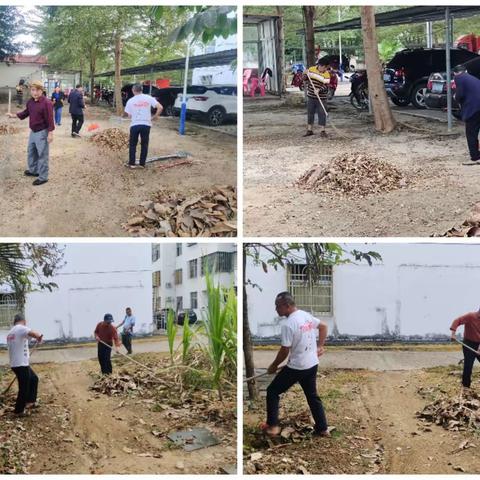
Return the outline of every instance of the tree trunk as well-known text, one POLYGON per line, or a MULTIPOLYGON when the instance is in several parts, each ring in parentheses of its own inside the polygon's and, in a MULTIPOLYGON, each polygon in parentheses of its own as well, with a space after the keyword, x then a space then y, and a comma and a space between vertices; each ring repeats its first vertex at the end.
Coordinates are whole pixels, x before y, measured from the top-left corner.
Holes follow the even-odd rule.
POLYGON ((281 80, 281 84, 279 86, 280 95, 286 94, 286 86, 285 63, 285 57, 284 53, 285 51, 284 28, 283 7, 277 5, 276 12, 279 17, 277 25, 278 25, 278 46, 277 53, 278 51, 277 65, 280 70, 280 75, 278 76, 281 80))
POLYGON ((315 65, 316 61, 315 54, 315 41, 314 32, 315 6, 303 6, 302 8, 304 17, 305 29, 305 39, 306 55, 307 67, 315 65))
POLYGON ((122 46, 121 35, 118 30, 115 35, 115 99, 116 113, 119 117, 123 115, 123 106, 121 94, 122 83, 121 82, 121 60, 122 46))
POLYGON ((95 102, 94 93, 94 79, 96 67, 96 61, 94 55, 92 54, 90 61, 89 75, 90 79, 90 102, 92 106, 95 102))
MULTIPOLYGON (((255 375, 255 370, 254 366, 252 342, 248 319, 248 306, 246 288, 246 257, 247 246, 245 243, 243 246, 243 346, 246 376, 247 378, 255 375)), ((257 381, 253 380, 247 383, 249 399, 254 402, 258 397, 258 392, 256 382, 257 381)))
POLYGON ((374 6, 360 6, 361 16, 362 32, 368 81, 368 86, 369 96, 374 116, 375 126, 376 130, 385 133, 389 133, 395 129, 396 123, 391 110, 383 79, 383 73, 379 57, 376 33, 374 6))

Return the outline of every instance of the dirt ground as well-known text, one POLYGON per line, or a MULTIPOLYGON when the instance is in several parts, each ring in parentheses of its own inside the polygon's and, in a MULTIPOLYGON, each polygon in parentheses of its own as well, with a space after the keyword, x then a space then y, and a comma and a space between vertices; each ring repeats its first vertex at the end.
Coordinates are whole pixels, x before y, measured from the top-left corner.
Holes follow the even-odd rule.
POLYGON ((114 121, 110 109, 99 107, 92 107, 87 110, 81 139, 71 138, 71 120, 65 107, 62 125, 55 130, 50 155, 50 175, 48 183, 38 187, 32 187, 32 177, 25 177, 28 122, 3 117, 7 109, 4 103, 0 108, 0 123, 7 123, 20 129, 17 134, 0 136, 0 197, 2 222, 0 229, 0 236, 128 236, 121 226, 140 203, 150 199, 159 189, 192 194, 207 189, 214 185, 236 185, 236 140, 234 136, 199 127, 192 123, 188 124, 186 136, 182 137, 177 134, 178 121, 163 116, 155 122, 150 135, 149 156, 165 155, 184 150, 192 155, 193 164, 161 170, 159 162, 151 164, 144 170, 128 170, 122 165, 127 161, 128 151, 110 152, 97 147, 87 138, 95 132, 87 133, 87 125, 98 122, 100 130, 115 127, 128 132, 129 121, 114 121))
MULTIPOLYGON (((460 367, 455 365, 448 367, 438 367, 413 371, 374 372, 365 370, 326 369, 319 372, 318 390, 324 404, 329 424, 336 427, 330 439, 313 438, 304 428, 312 422, 301 388, 297 386, 282 397, 280 417, 283 427, 290 426, 296 432, 289 441, 268 440, 259 432, 258 425, 264 418, 264 400, 253 406, 245 402, 244 429, 244 463, 245 473, 271 474, 276 473, 346 474, 378 473, 383 474, 435 474, 480 473, 480 454, 475 445, 479 442, 478 433, 447 430, 434 424, 428 427, 416 417, 416 413, 438 396, 447 393, 452 396, 458 396, 460 392, 460 367)), ((479 375, 475 373, 472 385, 475 390, 480 389, 479 375)), ((263 398, 270 378, 266 378, 260 385, 263 398)))
POLYGON ((249 103, 244 112, 244 234, 254 236, 426 236, 442 234, 452 227, 463 223, 475 203, 479 201, 478 188, 480 168, 460 165, 469 158, 462 123, 454 121, 453 135, 439 136, 446 133, 446 124, 396 113, 397 120, 410 125, 388 135, 375 133, 372 122, 363 114, 358 113, 345 99, 338 98, 333 100, 329 118, 342 133, 353 140, 343 138, 330 127, 328 140, 321 139, 318 134, 304 139, 306 116, 303 106, 279 106, 271 102, 249 103), (374 155, 393 164, 413 181, 408 186, 386 193, 367 196, 359 199, 342 197, 337 195, 302 191, 293 184, 303 173, 315 164, 326 165, 332 157, 346 153, 365 153, 374 155))
MULTIPOLYGON (((31 474, 177 474, 184 473, 197 474, 218 473, 223 468, 233 468, 236 463, 236 430, 232 426, 236 413, 236 400, 230 398, 223 403, 211 401, 212 410, 204 414, 191 416, 196 406, 187 399, 177 398, 178 405, 173 404, 171 398, 157 400, 133 395, 110 396, 89 390, 94 381, 93 374, 98 372, 98 363, 91 360, 73 363, 36 365, 35 369, 40 377, 40 397, 41 407, 25 419, 13 419, 11 414, 0 408, 0 461, 0 473, 23 473, 22 466, 31 474), (166 436, 171 431, 182 430, 191 427, 206 427, 221 441, 218 445, 189 452, 175 446, 166 436), (9 442, 14 443, 14 455, 9 454, 9 442), (14 442, 18 436, 22 440, 20 444, 14 442), (212 411, 218 407, 216 418, 212 411)), ((121 369, 117 364, 113 371, 121 369)))

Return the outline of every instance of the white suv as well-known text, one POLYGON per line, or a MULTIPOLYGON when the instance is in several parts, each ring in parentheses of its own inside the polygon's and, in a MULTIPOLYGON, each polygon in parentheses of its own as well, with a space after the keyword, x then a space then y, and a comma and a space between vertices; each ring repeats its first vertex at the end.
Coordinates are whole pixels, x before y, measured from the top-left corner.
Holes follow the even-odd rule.
MULTIPOLYGON (((187 88, 187 117, 191 117, 198 118, 212 126, 218 126, 228 119, 236 120, 237 114, 237 87, 232 85, 224 85, 222 86, 191 86, 187 88)), ((183 93, 177 95, 174 106, 174 114, 179 115, 181 108, 183 93)))

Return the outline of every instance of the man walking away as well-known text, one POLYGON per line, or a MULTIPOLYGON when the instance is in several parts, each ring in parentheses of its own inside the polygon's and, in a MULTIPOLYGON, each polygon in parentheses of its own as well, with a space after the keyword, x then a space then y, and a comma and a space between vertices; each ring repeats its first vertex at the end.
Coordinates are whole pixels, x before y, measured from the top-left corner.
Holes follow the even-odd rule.
POLYGON ((77 84, 75 88, 70 93, 68 99, 69 105, 69 113, 71 114, 72 122, 71 137, 80 137, 80 131, 84 122, 84 111, 86 107, 83 94, 83 88, 81 84, 77 84))
POLYGON ((107 375, 112 373, 111 353, 114 343, 116 352, 119 353, 120 342, 116 328, 112 325, 113 321, 113 316, 108 313, 104 315, 104 320, 97 324, 94 332, 95 338, 98 343, 98 347, 97 351, 98 355, 98 359, 101 369, 101 373, 107 375))
POLYGON ((318 117, 318 123, 320 127, 320 137, 327 137, 325 129, 326 123, 326 115, 324 107, 328 94, 328 86, 330 82, 330 74, 328 71, 328 64, 322 60, 318 60, 316 66, 311 67, 304 72, 303 79, 306 84, 307 92, 307 131, 304 137, 314 135, 313 129, 313 125, 315 121, 315 112, 318 117))
POLYGON ((43 83, 39 81, 33 81, 30 86, 30 90, 32 97, 26 104, 26 109, 16 114, 6 113, 9 118, 18 118, 23 120, 29 117, 29 126, 31 130, 28 143, 28 169, 24 171, 24 175, 32 177, 37 177, 32 184, 35 186, 42 185, 48 181, 49 167, 49 145, 53 139, 53 132, 55 128, 53 116, 53 105, 44 95, 44 90, 43 83))
POLYGON ((17 416, 26 416, 25 409, 37 408, 37 404, 38 378, 30 366, 29 361, 30 354, 28 342, 29 338, 35 338, 38 344, 42 342, 43 336, 27 327, 25 317, 21 313, 14 316, 14 325, 7 335, 7 341, 10 365, 17 378, 18 384, 18 393, 15 405, 14 414, 17 416))
POLYGON ((317 393, 316 382, 319 358, 324 352, 324 344, 327 334, 327 325, 306 312, 298 309, 293 298, 289 292, 282 292, 276 296, 275 305, 278 315, 287 319, 281 330, 281 347, 274 361, 268 368, 268 373, 272 374, 276 372, 280 364, 288 358, 287 365, 281 369, 267 389, 267 420, 264 430, 269 435, 278 435, 281 430, 278 417, 280 395, 285 392, 298 382, 303 390, 312 414, 315 424, 314 430, 316 435, 326 437, 330 436, 323 406, 320 398, 317 393), (317 330, 319 335, 318 344, 316 338, 317 330))
POLYGON ((53 105, 55 116, 55 123, 57 126, 61 126, 62 113, 64 102, 65 96, 63 91, 57 86, 54 91, 51 98, 53 105))
POLYGON ((471 161, 463 164, 470 165, 480 164, 480 155, 478 138, 480 130, 480 80, 468 73, 464 65, 459 65, 453 69, 456 87, 455 92, 455 98, 460 105, 461 109, 461 117, 465 124, 465 132, 471 161))
MULTIPOLYGON (((450 328, 451 332, 451 340, 456 342, 456 331, 460 325, 464 325, 463 343, 478 352, 480 345, 480 309, 479 311, 468 313, 454 320, 450 328)), ((476 358, 480 363, 480 351, 477 355, 469 349, 463 346, 464 363, 463 367, 462 384, 464 388, 470 388, 471 382, 471 377, 474 363, 476 358)))
POLYGON ((131 120, 129 151, 129 161, 127 166, 130 168, 136 168, 136 152, 139 136, 141 140, 140 168, 145 168, 145 164, 147 157, 150 131, 152 124, 152 120, 158 117, 163 110, 163 106, 152 96, 142 93, 143 89, 142 85, 137 83, 133 85, 132 90, 134 96, 128 100, 125 107, 125 111, 131 120), (157 109, 152 118, 151 109, 157 109))
POLYGON ((132 310, 129 306, 126 310, 126 314, 124 320, 116 327, 117 329, 123 326, 123 330, 121 335, 122 343, 127 350, 128 354, 132 354, 132 349, 133 327, 135 326, 136 320, 132 313, 132 310))

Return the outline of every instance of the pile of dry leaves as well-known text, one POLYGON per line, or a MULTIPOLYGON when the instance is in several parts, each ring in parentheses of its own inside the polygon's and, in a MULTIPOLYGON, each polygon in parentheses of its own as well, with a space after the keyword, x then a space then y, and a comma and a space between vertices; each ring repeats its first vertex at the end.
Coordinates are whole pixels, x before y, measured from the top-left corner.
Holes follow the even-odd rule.
POLYGON ((129 134, 118 128, 110 128, 95 134, 91 136, 90 140, 96 144, 96 145, 106 149, 114 151, 118 151, 123 150, 127 148, 129 144, 129 134))
POLYGON ((431 403, 425 406, 423 410, 417 413, 417 417, 445 428, 453 431, 480 430, 480 396, 473 391, 453 398, 449 397, 442 397, 431 403))
POLYGON ((5 135, 14 134, 18 133, 19 129, 11 125, 5 124, 0 124, 0 135, 5 135))
POLYGON ((362 198, 368 195, 392 191, 407 186, 407 179, 397 168, 390 164, 368 154, 360 153, 347 153, 335 157, 325 166, 314 165, 295 182, 296 186, 309 191, 327 193, 338 193, 350 197, 362 198))
POLYGON ((153 200, 140 203, 140 209, 122 226, 131 234, 138 236, 176 237, 235 237, 237 229, 236 224, 237 196, 235 186, 215 186, 211 190, 189 196, 178 193, 159 192, 153 200))

